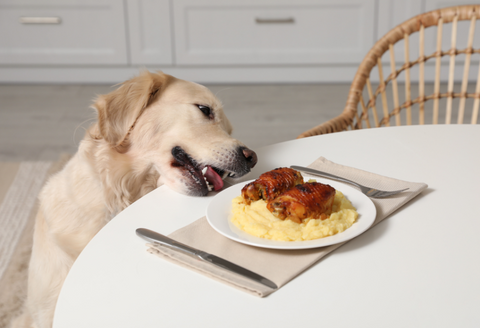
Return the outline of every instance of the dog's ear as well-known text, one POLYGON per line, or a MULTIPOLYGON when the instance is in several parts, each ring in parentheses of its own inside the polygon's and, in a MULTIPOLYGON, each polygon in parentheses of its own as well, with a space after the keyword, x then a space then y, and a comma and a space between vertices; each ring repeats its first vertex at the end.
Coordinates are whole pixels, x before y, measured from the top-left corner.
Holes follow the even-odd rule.
POLYGON ((116 90, 106 95, 102 95, 97 98, 93 106, 97 110, 99 131, 102 138, 115 148, 118 152, 123 153, 127 151, 129 146, 129 135, 134 126, 136 121, 143 111, 155 98, 167 84, 170 76, 161 72, 155 73, 144 71, 139 76, 126 81, 116 90))

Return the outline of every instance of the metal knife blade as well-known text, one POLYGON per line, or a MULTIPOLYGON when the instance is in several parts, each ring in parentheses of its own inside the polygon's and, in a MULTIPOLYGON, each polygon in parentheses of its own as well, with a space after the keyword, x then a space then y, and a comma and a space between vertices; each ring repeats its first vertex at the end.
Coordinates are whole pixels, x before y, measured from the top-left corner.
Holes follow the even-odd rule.
POLYGON ((176 241, 157 232, 143 228, 139 228, 135 230, 137 235, 151 242, 155 242, 193 257, 210 263, 214 265, 253 280, 273 289, 277 289, 278 288, 276 284, 270 280, 249 270, 217 256, 194 248, 176 241))

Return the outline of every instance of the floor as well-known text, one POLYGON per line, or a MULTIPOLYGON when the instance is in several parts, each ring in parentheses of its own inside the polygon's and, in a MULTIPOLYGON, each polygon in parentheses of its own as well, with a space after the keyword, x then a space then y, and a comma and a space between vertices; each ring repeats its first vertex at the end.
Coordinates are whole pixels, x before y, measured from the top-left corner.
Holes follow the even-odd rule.
MULTIPOLYGON (((96 95, 108 93, 114 89, 107 85, 0 85, 0 161, 13 161, 56 160, 61 153, 74 153, 87 127, 95 121, 95 112, 90 106, 96 95)), ((254 150, 259 147, 296 138, 301 133, 340 114, 344 108, 350 85, 346 84, 280 84, 276 85, 206 85, 223 103, 226 114, 234 126, 233 136, 254 150)), ((433 101, 425 104, 425 120, 427 124, 432 122, 433 101)), ((465 123, 470 121, 474 98, 469 98, 466 103, 465 123)), ((441 99, 439 122, 445 123, 446 99, 441 99)), ((387 88, 388 107, 393 110, 392 90, 387 88)), ((425 95, 433 94, 433 85, 428 83, 425 87, 425 95)), ((418 85, 412 85, 412 100, 418 96, 418 85)), ((404 98, 405 92, 404 86, 399 85, 398 93, 400 98, 404 98)), ((473 93, 476 85, 471 82, 468 86, 468 93, 473 93)), ((458 108, 459 98, 453 99, 453 109, 458 108)), ((382 111, 381 96, 377 100, 378 111, 382 111)), ((442 83, 440 92, 445 93, 448 85, 442 83)), ((418 123, 418 113, 413 118, 413 124, 418 123)), ((405 124, 405 111, 402 111, 402 124, 405 124)), ((456 122, 455 111, 451 121, 456 122)), ((461 86, 456 84, 455 91, 461 86)))
MULTIPOLYGON (((88 126, 95 121, 95 111, 89 107, 96 95, 111 92, 113 87, 105 85, 0 85, 0 161, 45 160, 56 160, 61 153, 74 153, 88 126)), ((293 85, 207 85, 214 94, 222 101, 227 116, 234 126, 234 136, 252 149, 278 142, 294 139, 302 132, 318 124, 334 117, 342 111, 349 88, 349 84, 304 84, 293 85)))

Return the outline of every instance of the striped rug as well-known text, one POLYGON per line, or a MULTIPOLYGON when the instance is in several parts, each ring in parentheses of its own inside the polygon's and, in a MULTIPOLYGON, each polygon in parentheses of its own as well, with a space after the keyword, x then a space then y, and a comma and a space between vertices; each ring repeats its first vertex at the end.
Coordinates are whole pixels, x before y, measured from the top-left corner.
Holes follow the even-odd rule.
POLYGON ((60 170, 71 155, 62 155, 57 162, 40 161, 32 162, 0 162, 0 327, 7 327, 12 319, 19 314, 26 295, 28 263, 31 251, 34 221, 38 207, 38 195, 49 176, 60 170))

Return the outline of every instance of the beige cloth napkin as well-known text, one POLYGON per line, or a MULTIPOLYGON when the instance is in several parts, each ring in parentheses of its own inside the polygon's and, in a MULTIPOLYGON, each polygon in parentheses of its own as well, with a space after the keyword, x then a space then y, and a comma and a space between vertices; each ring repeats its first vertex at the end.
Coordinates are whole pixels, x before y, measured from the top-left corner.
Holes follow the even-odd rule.
MULTIPOLYGON (((196 248, 216 255, 246 268, 263 276, 275 282, 279 288, 283 286, 328 254, 344 244, 343 243, 320 248, 303 250, 275 250, 255 247, 242 244, 231 240, 219 234, 211 228, 204 216, 198 220, 187 226, 176 231, 168 236, 173 239, 196 248)), ((409 190, 398 195, 382 199, 372 199, 376 207, 377 216, 373 226, 380 222, 427 188, 427 184, 408 182, 382 176, 357 169, 336 164, 322 157, 313 162, 309 167, 344 177, 368 186, 385 190, 392 190, 409 188, 409 190)), ((151 253, 224 283, 257 296, 264 297, 270 294, 275 290, 212 265, 195 259, 157 244, 148 244, 151 253)))

